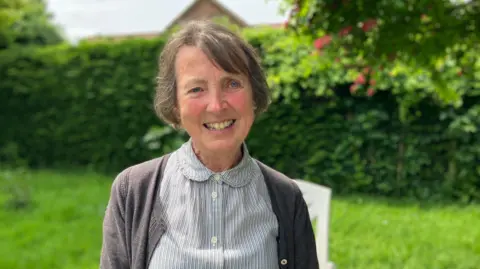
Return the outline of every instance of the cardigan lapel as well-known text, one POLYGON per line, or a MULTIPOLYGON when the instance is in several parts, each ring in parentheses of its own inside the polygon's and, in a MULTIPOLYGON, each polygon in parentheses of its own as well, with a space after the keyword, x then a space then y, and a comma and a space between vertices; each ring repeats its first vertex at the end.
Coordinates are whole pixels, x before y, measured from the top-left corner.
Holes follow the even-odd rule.
POLYGON ((153 184, 154 192, 154 197, 152 205, 147 205, 152 209, 151 214, 150 222, 147 236, 146 249, 145 247, 147 253, 145 253, 147 259, 146 260, 145 268, 148 268, 151 259, 154 251, 160 239, 164 233, 166 229, 166 225, 163 216, 164 210, 162 206, 158 195, 161 181, 163 177, 163 173, 165 169, 167 163, 170 156, 170 153, 160 158, 159 161, 157 173, 155 183, 153 184))
POLYGON ((292 254, 288 252, 288 247, 293 245, 292 238, 289 237, 290 233, 291 227, 288 227, 288 223, 293 223, 289 218, 288 213, 286 209, 290 207, 288 204, 285 204, 285 198, 282 192, 279 188, 278 182, 275 182, 275 179, 271 172, 269 168, 262 163, 260 161, 256 160, 261 170, 265 180, 269 194, 273 210, 277 218, 279 226, 277 240, 277 246, 278 260, 279 268, 283 269, 290 268, 294 268, 293 266, 289 266, 281 262, 283 260, 290 259, 292 254))

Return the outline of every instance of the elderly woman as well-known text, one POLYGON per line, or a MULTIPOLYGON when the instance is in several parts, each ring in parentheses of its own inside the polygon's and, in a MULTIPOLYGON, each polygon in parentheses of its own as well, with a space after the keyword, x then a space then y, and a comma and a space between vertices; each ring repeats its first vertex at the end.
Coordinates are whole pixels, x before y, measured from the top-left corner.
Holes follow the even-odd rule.
POLYGON ((306 204, 300 191, 294 181, 250 156, 245 141, 256 116, 265 111, 269 103, 269 89, 258 59, 252 47, 226 28, 209 22, 191 22, 171 37, 161 53, 155 105, 158 116, 168 123, 185 130, 191 138, 177 150, 155 159, 131 166, 120 173, 113 182, 103 225, 103 240, 100 265, 101 269, 188 269, 192 268, 267 269, 279 268, 300 269, 318 268, 314 236, 306 204))

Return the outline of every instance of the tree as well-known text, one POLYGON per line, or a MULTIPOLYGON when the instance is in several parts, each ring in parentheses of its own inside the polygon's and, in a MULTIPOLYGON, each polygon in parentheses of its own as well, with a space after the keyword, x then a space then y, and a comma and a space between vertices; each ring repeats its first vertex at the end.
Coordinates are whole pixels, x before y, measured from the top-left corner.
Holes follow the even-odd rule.
POLYGON ((15 20, 19 19, 21 15, 19 11, 23 8, 25 4, 23 0, 0 0, 0 33, 4 33, 15 21, 15 20))
POLYGON ((479 38, 480 28, 480 0, 461 1, 457 0, 303 0, 284 0, 285 7, 290 8, 291 12, 287 27, 293 31, 303 40, 309 40, 316 51, 315 57, 321 56, 321 61, 336 61, 342 64, 353 82, 352 93, 363 87, 370 96, 376 89, 397 86, 408 92, 416 92, 410 95, 411 103, 425 96, 417 91, 421 88, 424 92, 431 92, 442 104, 461 106, 461 96, 473 88, 480 89, 480 42, 479 38))
POLYGON ((52 45, 62 42, 63 38, 59 28, 51 22, 51 15, 47 11, 46 5, 44 0, 0 0, 0 50, 18 46, 35 45, 52 45))

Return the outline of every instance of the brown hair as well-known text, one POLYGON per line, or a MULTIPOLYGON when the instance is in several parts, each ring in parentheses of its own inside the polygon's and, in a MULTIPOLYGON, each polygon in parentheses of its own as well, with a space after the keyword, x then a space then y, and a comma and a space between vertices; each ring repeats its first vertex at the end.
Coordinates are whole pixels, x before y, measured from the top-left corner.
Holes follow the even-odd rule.
POLYGON ((154 105, 156 114, 167 123, 177 127, 180 123, 176 115, 174 109, 177 103, 176 90, 177 87, 175 69, 175 61, 178 50, 183 46, 194 46, 200 48, 207 56, 212 61, 227 72, 234 74, 243 74, 249 78, 252 89, 253 102, 255 106, 255 115, 258 115, 266 110, 270 103, 270 92, 265 75, 261 67, 258 55, 255 52, 254 48, 229 29, 218 24, 208 21, 193 21, 188 23, 179 31, 172 35, 162 50, 159 60, 159 70, 154 105))

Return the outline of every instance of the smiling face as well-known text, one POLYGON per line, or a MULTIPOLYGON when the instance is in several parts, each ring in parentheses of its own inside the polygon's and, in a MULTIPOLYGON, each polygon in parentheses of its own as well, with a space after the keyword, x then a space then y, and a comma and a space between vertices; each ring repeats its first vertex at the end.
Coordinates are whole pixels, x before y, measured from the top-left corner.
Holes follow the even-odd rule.
POLYGON ((234 152, 238 150, 247 136, 254 121, 254 110, 251 85, 247 76, 240 74, 231 74, 223 70, 213 63, 201 49, 193 46, 184 46, 179 49, 175 61, 175 68, 177 88, 177 105, 175 110, 181 125, 191 137, 194 146, 198 150, 211 153, 234 152))

